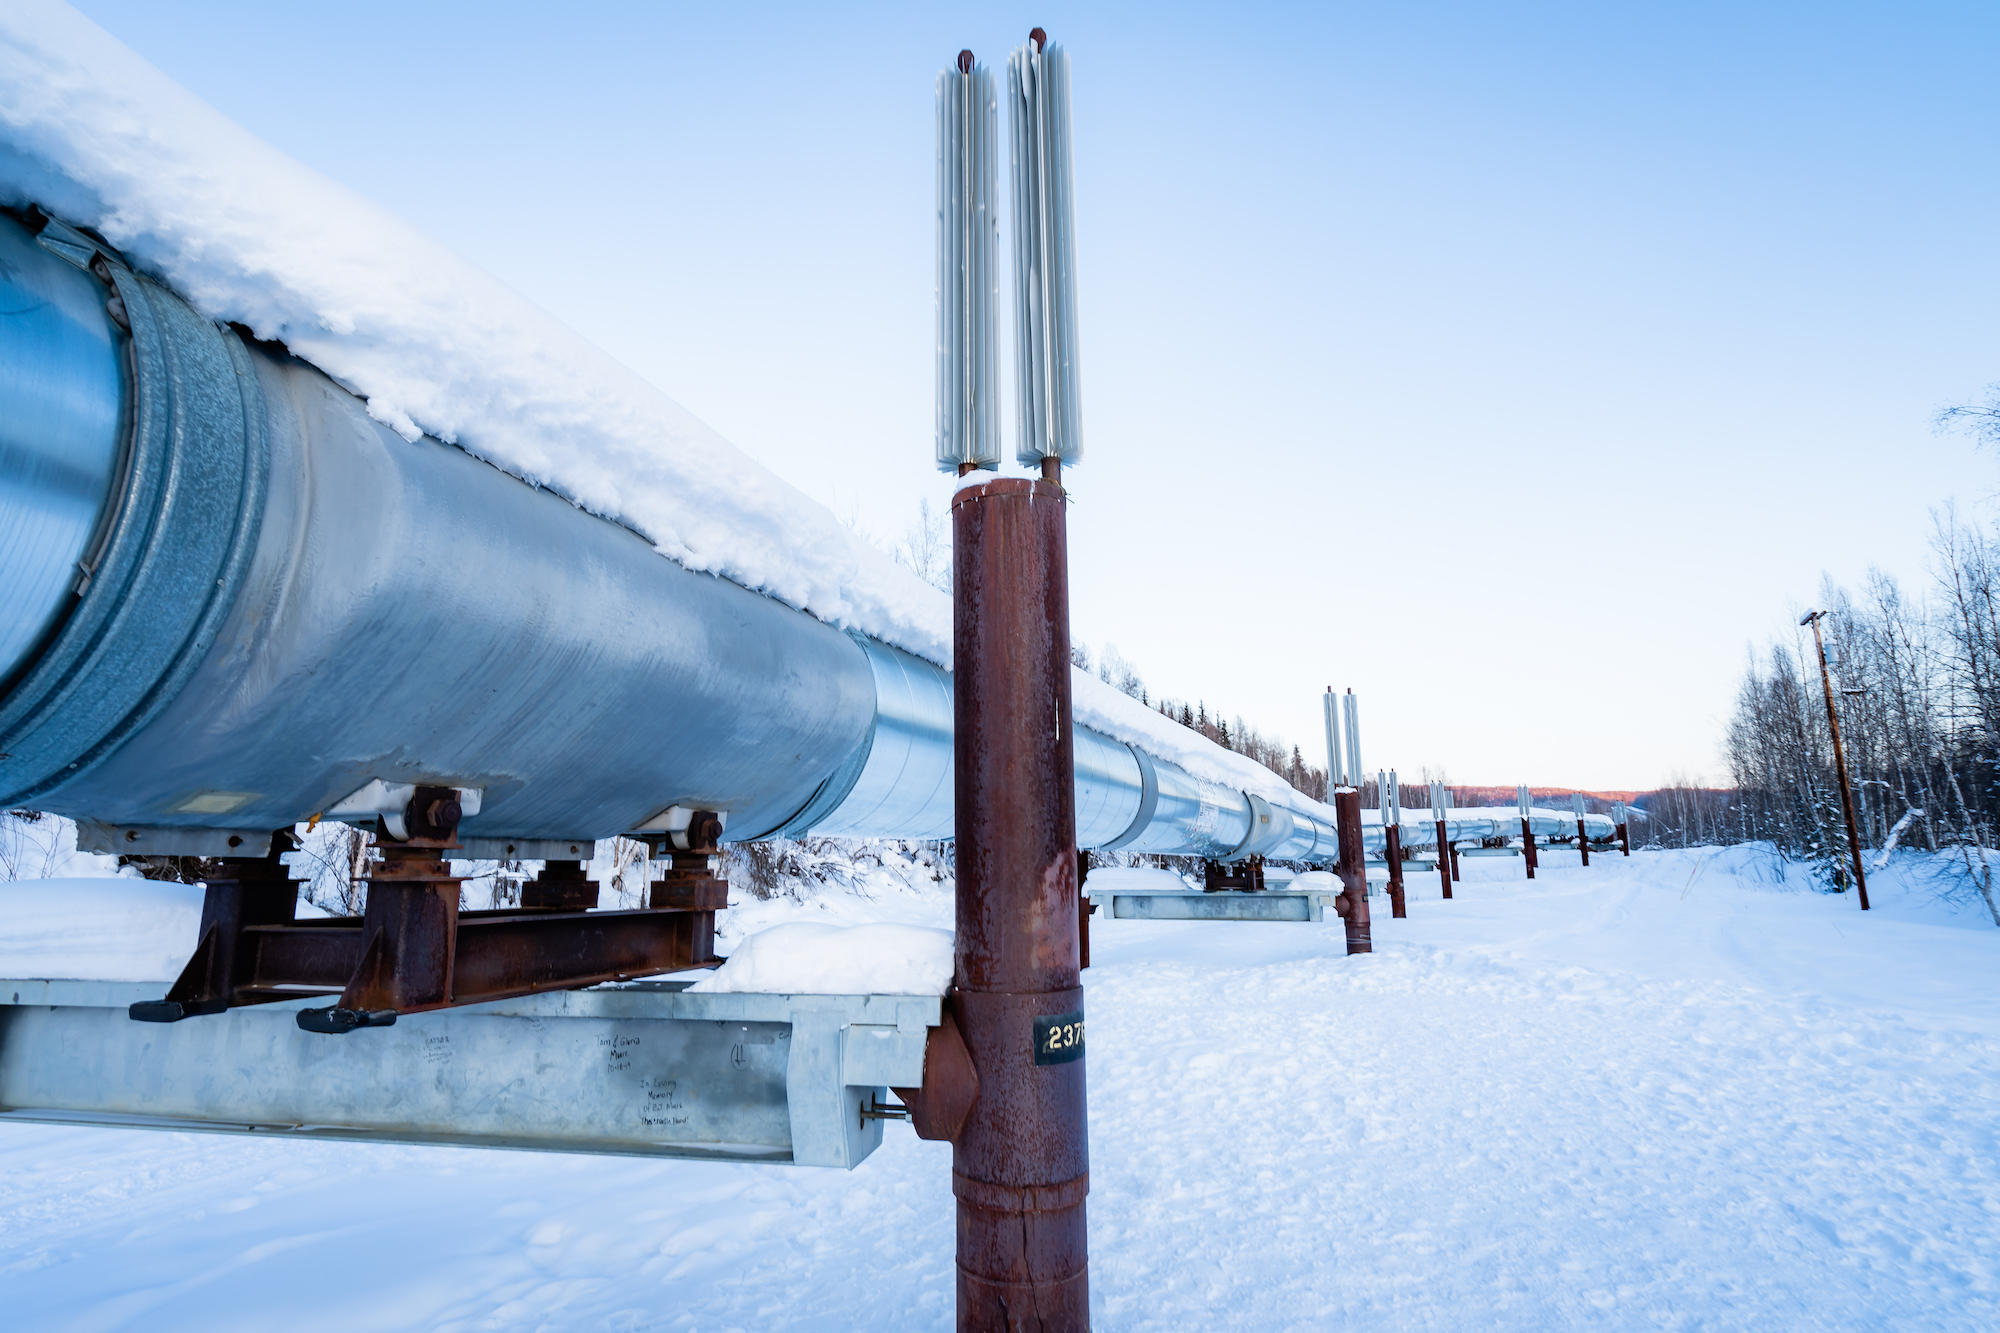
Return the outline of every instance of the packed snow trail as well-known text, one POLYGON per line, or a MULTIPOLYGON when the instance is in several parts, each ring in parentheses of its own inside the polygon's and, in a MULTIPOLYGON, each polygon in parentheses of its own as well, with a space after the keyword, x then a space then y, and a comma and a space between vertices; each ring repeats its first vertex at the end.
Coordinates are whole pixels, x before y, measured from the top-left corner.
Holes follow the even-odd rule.
MULTIPOLYGON (((1999 1006, 1992 983, 2000 933, 1927 902, 1899 863, 1873 884, 1880 909, 1863 916, 1849 899, 1786 889, 1754 850, 1599 857, 1588 871, 1551 852, 1531 885, 1514 859, 1470 859, 1454 903, 1414 876, 1409 920, 1379 920, 1375 956, 1345 958, 1340 925, 1096 921, 1091 971, 1092 1292, 1097 1329, 1976 1329, 2000 1323, 1999 1006)), ((0 1275, 11 1325, 40 1329, 944 1329, 952 1326, 950 1150, 897 1129, 854 1173, 0 1125, 0 1275)), ((792 921, 949 924, 949 886, 745 905, 738 930, 792 921)))

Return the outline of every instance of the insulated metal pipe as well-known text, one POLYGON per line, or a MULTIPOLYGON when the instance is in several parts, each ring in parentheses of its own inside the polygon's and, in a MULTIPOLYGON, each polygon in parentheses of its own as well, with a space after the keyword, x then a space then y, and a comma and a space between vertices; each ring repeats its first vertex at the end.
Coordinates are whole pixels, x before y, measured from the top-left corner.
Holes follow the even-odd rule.
POLYGON ((107 292, 89 273, 52 259, 23 227, 0 217, 0 405, 0 640, 0 686, 13 679, 66 617, 85 574, 119 466, 124 383, 120 332, 106 311, 107 292))
MULTIPOLYGON (((261 856, 270 831, 313 816, 373 781, 479 789, 480 801, 459 827, 469 855, 500 855, 481 843, 571 842, 639 830, 668 806, 723 812, 730 841, 809 832, 941 839, 953 836, 951 674, 942 668, 661 556, 642 538, 429 436, 409 443, 369 417, 365 404, 308 364, 205 319, 167 288, 129 269, 115 250, 44 215, 0 216, 0 802, 73 816, 90 850, 261 856)), ((1330 812, 1298 793, 1277 803, 1208 781, 1117 739, 1077 729, 1076 797, 1081 845, 1237 860, 1255 854, 1324 864, 1334 855, 1330 812)))

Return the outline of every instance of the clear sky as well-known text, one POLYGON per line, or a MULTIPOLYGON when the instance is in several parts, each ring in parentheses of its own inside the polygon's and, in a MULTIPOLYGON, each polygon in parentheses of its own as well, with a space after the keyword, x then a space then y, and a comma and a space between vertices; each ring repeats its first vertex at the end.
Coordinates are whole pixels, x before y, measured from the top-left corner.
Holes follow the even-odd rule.
POLYGON ((345 3, 335 6, 83 0, 82 11, 250 130, 422 226, 577 327, 802 488, 889 541, 950 484, 933 470, 934 75, 964 46, 995 66, 1038 23, 1072 52, 1086 463, 1071 472, 1074 634, 1096 649, 1113 642, 1157 691, 1207 700, 1320 754, 1318 693, 1329 683, 1361 694, 1365 762, 1480 782, 1646 788, 1676 773, 1722 777, 1717 741, 1749 647, 1786 628, 1825 572, 1851 583, 1871 565, 1922 582, 1929 510, 1948 500, 1987 514, 2000 462, 1929 428, 1933 412, 2000 380, 2000 265, 1994 245, 2000 8, 1989 3, 1355 4, 1207 9, 1159 4, 878 6, 345 3))

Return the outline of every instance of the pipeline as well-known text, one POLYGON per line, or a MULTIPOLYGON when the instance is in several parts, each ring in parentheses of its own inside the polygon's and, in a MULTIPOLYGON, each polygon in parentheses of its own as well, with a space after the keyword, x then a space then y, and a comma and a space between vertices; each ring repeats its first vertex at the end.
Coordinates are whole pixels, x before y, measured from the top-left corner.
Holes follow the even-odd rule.
MULTIPOLYGON (((1521 816, 1515 807, 1459 808, 1445 811, 1446 839, 1451 842, 1518 836, 1521 826, 1521 816)), ((1579 818, 1583 821, 1587 835, 1595 842, 1605 842, 1616 836, 1616 823, 1607 815, 1589 813, 1579 816, 1570 812, 1531 807, 1528 818, 1534 836, 1561 839, 1576 836, 1579 818)), ((1436 822, 1427 810, 1405 809, 1397 820, 1403 847, 1433 846, 1437 843, 1436 822)), ((1363 846, 1371 852, 1381 853, 1385 845, 1385 827, 1376 811, 1364 811, 1363 846)))
MULTIPOLYGON (((87 850, 262 856, 272 831, 407 785, 459 788, 466 799, 458 836, 467 856, 562 856, 556 844, 673 827, 692 809, 722 813, 729 842, 818 834, 925 839, 953 837, 952 679, 942 667, 660 556, 643 538, 429 436, 411 444, 368 416, 366 403, 281 347, 214 324, 96 238, 38 211, 0 218, 0 807, 30 806, 77 818, 87 850)), ((1338 855, 1332 809, 1299 793, 1278 801, 1206 780, 1142 748, 1075 727, 1077 841, 1080 848, 1330 864, 1338 855)))

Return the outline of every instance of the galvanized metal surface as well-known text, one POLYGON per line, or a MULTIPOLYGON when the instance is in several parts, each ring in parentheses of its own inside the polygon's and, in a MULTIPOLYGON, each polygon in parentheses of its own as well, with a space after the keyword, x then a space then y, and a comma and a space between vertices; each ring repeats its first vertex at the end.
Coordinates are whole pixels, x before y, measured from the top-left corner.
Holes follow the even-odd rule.
POLYGON ((1074 776, 1077 841, 1081 848, 1100 848, 1131 830, 1145 803, 1147 779, 1139 757, 1131 747, 1085 728, 1073 727, 1074 776))
POLYGON ((1089 1166, 1083 1059, 1046 1064, 1037 1059, 1036 1020, 1083 1016, 1079 972, 1065 497, 1059 483, 1006 479, 960 490, 953 499, 957 758, 955 1010, 981 1089, 954 1144, 953 1187, 958 1203, 958 1324, 961 1329, 1086 1328, 1088 1319, 1085 1207, 1089 1166))
POLYGON ((1292 890, 1272 888, 1253 892, 1219 891, 1133 891, 1109 890, 1088 895, 1088 901, 1110 918, 1157 920, 1215 920, 1319 922, 1334 904, 1337 894, 1321 890, 1292 890))
POLYGON ((319 810, 373 779, 482 787, 486 799, 466 834, 563 838, 624 832, 671 803, 728 811, 745 837, 781 824, 865 738, 875 707, 868 657, 849 637, 771 600, 663 559, 638 537, 430 438, 408 443, 368 418, 361 404, 308 366, 247 352, 270 412, 271 498, 246 581, 214 645, 173 704, 115 754, 42 798, 43 808, 129 825, 279 827, 319 810))
POLYGON ((901 651, 866 639, 858 639, 871 668, 875 689, 875 715, 868 740, 865 760, 854 776, 852 788, 810 830, 827 835, 941 840, 952 836, 953 729, 951 676, 940 668, 901 651))
POLYGON ((1073 465, 1084 453, 1081 421, 1071 154, 1069 61, 1063 48, 1032 41, 1009 56, 1008 79, 1013 175, 1013 227, 1011 242, 1014 270, 1018 460, 1030 467, 1049 457, 1073 465))
POLYGON ((25 226, 0 214, 0 405, 0 571, 0 683, 10 679, 68 613, 93 541, 118 477, 124 392, 122 334, 105 312, 109 289, 72 263, 52 261, 25 226))
POLYGON ((894 1084, 921 1082, 926 1032, 940 1021, 940 1000, 926 996, 687 995, 662 982, 546 995, 401 1018, 395 1025, 331 1037, 298 1030, 294 1014, 307 1000, 276 1003, 166 1026, 130 1022, 125 1007, 158 989, 143 983, 0 980, 0 1118, 135 1126, 853 1167, 880 1143, 881 1122, 861 1117, 861 1108, 894 1084))
MULTIPOLYGON (((108 520, 86 556, 88 582, 32 657, 15 668, 0 707, 0 806, 25 805, 125 824, 222 823, 236 802, 208 800, 205 792, 179 792, 174 801, 207 817, 183 821, 166 812, 77 805, 62 795, 98 778, 106 759, 149 729, 186 688, 212 647, 248 573, 251 549, 263 515, 267 464, 261 396, 243 347, 162 288, 99 259, 130 327, 122 465, 110 496, 99 496, 108 520)), ((38 245, 13 257, 24 268, 46 277, 70 266, 38 245)), ((73 342, 68 351, 88 364, 87 348, 73 342)), ((101 385, 76 384, 80 392, 101 392, 101 385)), ((0 571, 0 587, 11 583, 10 569, 0 571)))
POLYGON ((966 465, 991 469, 1000 461, 1000 384, 997 341, 998 233, 1001 207, 998 189, 999 147, 997 85, 990 68, 976 64, 970 51, 962 53, 956 68, 940 72, 937 82, 937 266, 936 454, 939 470, 954 471, 966 465))

